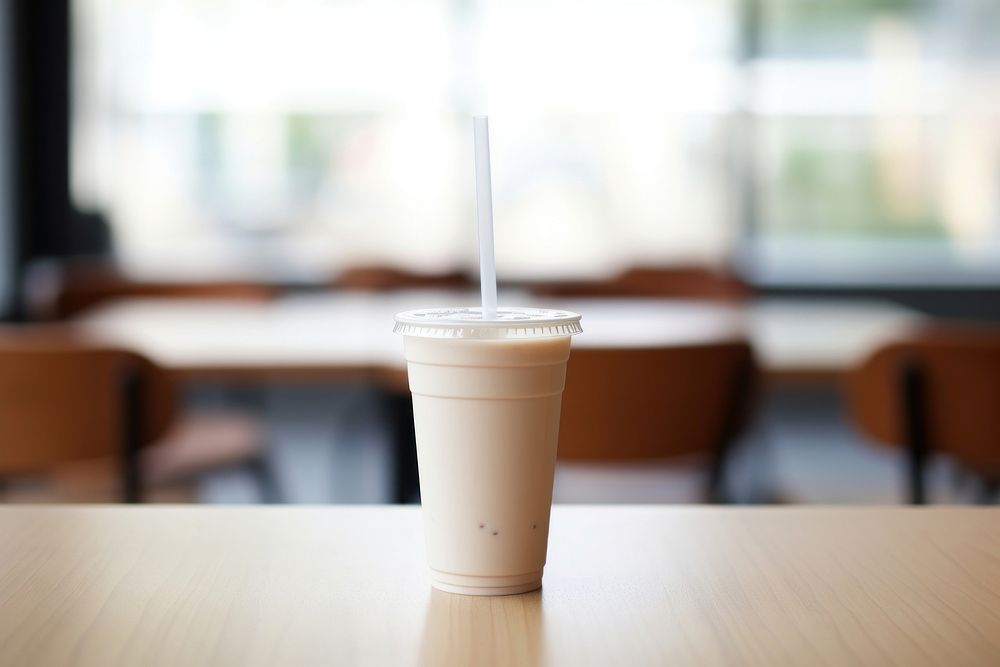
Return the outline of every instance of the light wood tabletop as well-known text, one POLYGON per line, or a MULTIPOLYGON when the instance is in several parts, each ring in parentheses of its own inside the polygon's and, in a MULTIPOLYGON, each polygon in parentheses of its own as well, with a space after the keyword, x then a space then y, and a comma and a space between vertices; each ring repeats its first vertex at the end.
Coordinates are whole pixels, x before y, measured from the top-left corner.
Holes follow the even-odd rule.
POLYGON ((7 665, 258 665, 363 664, 367 665, 584 664, 803 664, 1000 665, 1000 510, 953 508, 710 508, 558 506, 554 509, 548 563, 541 592, 502 598, 472 598, 431 591, 425 573, 419 509, 398 507, 190 507, 66 507, 0 508, 0 664, 7 665))
MULTIPOLYGON (((109 303, 79 318, 75 324, 88 336, 139 351, 179 376, 189 379, 271 380, 303 378, 380 380, 404 372, 401 340, 391 332, 394 313, 418 307, 464 305, 475 302, 479 296, 457 291, 413 291, 380 294, 322 293, 285 297, 269 302, 167 299, 141 299, 109 303)), ((743 305, 677 299, 576 299, 542 300, 519 294, 503 295, 505 303, 570 308, 583 314, 584 333, 575 338, 574 347, 656 346, 746 338, 755 346, 763 372, 772 380, 834 379, 880 345, 921 322, 919 314, 887 302, 762 299, 743 305)))

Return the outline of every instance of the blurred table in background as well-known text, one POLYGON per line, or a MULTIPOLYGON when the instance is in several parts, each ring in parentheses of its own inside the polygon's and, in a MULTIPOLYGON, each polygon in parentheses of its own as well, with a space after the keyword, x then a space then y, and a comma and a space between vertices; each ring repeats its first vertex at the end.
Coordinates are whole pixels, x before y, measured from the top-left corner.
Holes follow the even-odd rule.
MULTIPOLYGON (((126 300, 101 306, 75 320, 75 326, 90 338, 140 351, 185 380, 256 382, 312 379, 336 381, 364 380, 402 386, 405 370, 400 339, 392 333, 393 314, 410 308, 475 304, 479 295, 465 292, 414 291, 390 293, 310 293, 261 302, 213 300, 153 299, 126 300)), ((746 338, 754 345, 765 378, 770 382, 833 381, 879 345, 923 321, 919 314, 888 302, 868 300, 834 301, 762 298, 740 306, 707 301, 659 299, 541 299, 515 294, 501 296, 501 302, 574 309, 583 315, 584 333, 576 338, 574 345, 599 347, 663 345, 746 338)))
POLYGON ((1000 509, 774 508, 554 507, 552 514, 549 554, 542 591, 505 597, 477 598, 433 591, 427 582, 419 511, 414 508, 360 507, 284 508, 13 508, 0 511, 0 664, 11 665, 376 664, 647 665, 651 664, 788 665, 818 664, 993 665, 1000 663, 1000 559, 1000 509))
POLYGON ((837 300, 773 298, 753 301, 748 307, 749 338, 753 345, 766 378, 773 383, 824 382, 837 381, 843 373, 857 365, 884 343, 904 335, 926 322, 927 317, 915 311, 887 301, 869 299, 837 300))

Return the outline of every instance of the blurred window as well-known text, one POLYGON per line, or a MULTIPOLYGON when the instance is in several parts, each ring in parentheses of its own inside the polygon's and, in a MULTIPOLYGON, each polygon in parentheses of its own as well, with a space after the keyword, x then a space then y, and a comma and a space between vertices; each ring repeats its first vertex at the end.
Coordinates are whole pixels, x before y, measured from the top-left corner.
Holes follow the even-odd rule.
POLYGON ((316 275, 356 262, 393 262, 419 270, 475 265, 471 114, 487 110, 491 115, 498 264, 506 276, 591 274, 664 257, 719 259, 727 253, 733 225, 726 203, 726 114, 731 108, 733 7, 725 0, 597 2, 426 0, 283 0, 76 0, 73 189, 78 207, 102 209, 112 221, 119 252, 128 265, 146 268, 195 266, 316 275))
POLYGON ((756 126, 748 166, 751 217, 755 232, 751 249, 761 279, 789 283, 933 283, 993 281, 1000 279, 1000 38, 1000 4, 993 0, 762 0, 759 4, 752 51, 746 69, 750 84, 747 106, 756 126))
POLYGON ((103 211, 113 224, 118 251, 127 266, 153 271, 269 272, 285 278, 316 278, 353 263, 392 263, 423 271, 475 265, 471 114, 490 113, 499 271, 509 277, 587 276, 638 263, 722 261, 739 256, 764 280, 897 280, 912 273, 925 282, 982 273, 1000 264, 1000 42, 1000 6, 993 0, 584 0, 282 0, 75 0, 72 186, 78 207, 103 211))

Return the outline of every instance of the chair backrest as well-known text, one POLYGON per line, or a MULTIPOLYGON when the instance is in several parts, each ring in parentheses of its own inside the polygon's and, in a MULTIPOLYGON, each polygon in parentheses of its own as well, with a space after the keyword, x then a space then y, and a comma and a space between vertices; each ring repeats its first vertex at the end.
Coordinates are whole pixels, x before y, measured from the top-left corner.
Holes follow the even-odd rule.
POLYGON ((891 446, 903 446, 908 438, 903 381, 903 371, 919 374, 922 412, 918 417, 923 426, 925 439, 930 451, 948 454, 972 471, 991 476, 1000 475, 1000 329, 936 326, 879 349, 847 377, 847 399, 849 412, 863 431, 880 443, 891 446))
POLYGON ((107 301, 126 298, 180 298, 233 299, 263 301, 273 298, 279 290, 274 286, 256 282, 231 280, 219 281, 179 281, 139 279, 126 275, 109 265, 69 265, 60 269, 53 295, 33 307, 40 319, 65 319, 107 301))
POLYGON ((376 291, 387 291, 418 288, 433 289, 472 289, 476 284, 466 272, 458 270, 435 273, 417 273, 389 266, 373 265, 359 265, 347 269, 340 274, 334 282, 334 286, 341 289, 376 291))
POLYGON ((681 457, 697 454, 712 454, 736 435, 743 426, 753 382, 754 365, 751 347, 745 342, 716 342, 670 347, 644 348, 574 348, 569 361, 560 428, 559 457, 563 459, 602 461, 681 457))
POLYGON ((121 350, 89 347, 82 343, 44 337, 40 340, 26 332, 12 333, 6 330, 0 333, 0 475, 44 473, 60 463, 91 458, 123 455, 127 419, 138 425, 138 444, 146 444, 161 436, 172 420, 174 407, 172 387, 166 374, 143 357, 121 350), (138 409, 130 405, 127 384, 137 389, 138 409))
POLYGON ((573 297, 578 296, 611 297, 615 296, 683 298, 728 301, 742 301, 751 295, 751 288, 737 276, 725 270, 694 266, 675 266, 671 267, 635 267, 609 280, 595 281, 577 281, 541 283, 532 286, 532 291, 540 295, 573 297))

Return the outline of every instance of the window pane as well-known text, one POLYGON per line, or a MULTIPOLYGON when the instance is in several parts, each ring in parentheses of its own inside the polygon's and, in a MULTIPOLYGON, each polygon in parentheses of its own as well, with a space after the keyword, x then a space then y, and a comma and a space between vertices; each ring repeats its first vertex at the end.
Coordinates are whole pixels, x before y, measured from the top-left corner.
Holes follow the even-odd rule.
POLYGON ((326 275, 354 262, 392 262, 423 270, 475 265, 471 114, 491 113, 499 271, 510 277, 599 274, 641 262, 724 261, 742 247, 763 279, 805 281, 885 279, 982 279, 1000 269, 1000 5, 990 0, 755 0, 663 1, 287 0, 279 4, 237 0, 75 0, 73 184, 77 205, 103 210, 111 219, 119 253, 129 266, 260 271, 305 278, 326 275))
POLYGON ((1000 273, 1000 46, 1000 5, 987 1, 880 0, 876 2, 767 0, 761 7, 760 55, 748 67, 753 86, 750 104, 756 119, 752 179, 758 270, 765 278, 793 282, 938 281, 995 279, 1000 273))
POLYGON ((405 0, 249 2, 242 0, 76 0, 73 192, 79 206, 102 208, 112 221, 119 253, 128 264, 146 269, 182 265, 318 276, 353 262, 393 262, 424 270, 475 264, 471 115, 488 110, 491 116, 499 271, 508 276, 587 274, 614 270, 630 263, 676 257, 718 260, 730 252, 735 224, 727 179, 735 73, 732 57, 735 13, 730 1, 469 2, 462 0, 405 0))

